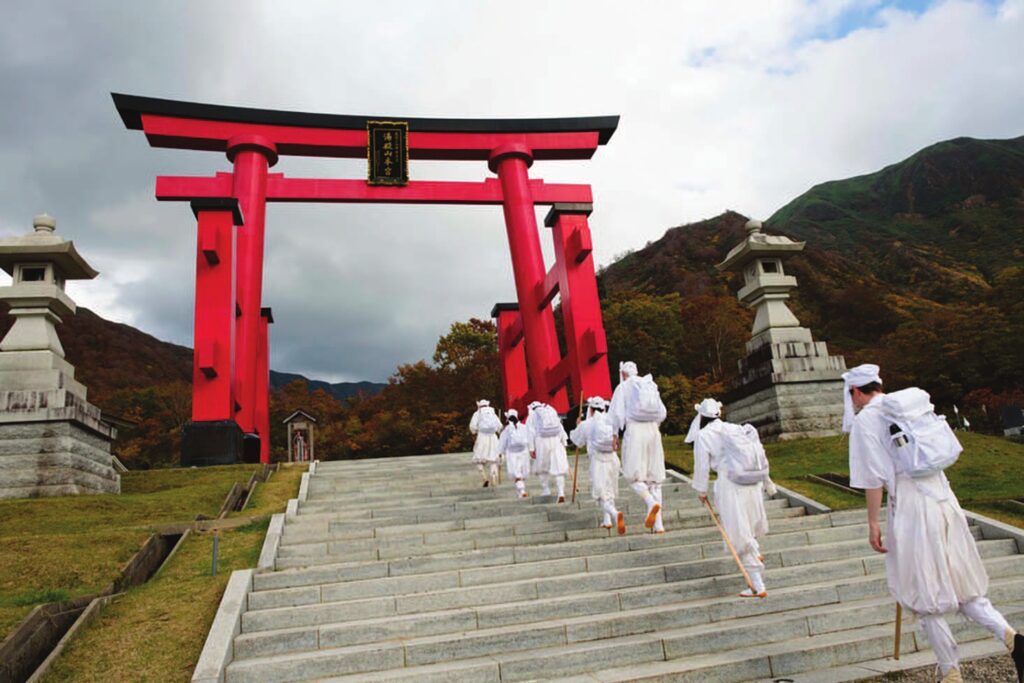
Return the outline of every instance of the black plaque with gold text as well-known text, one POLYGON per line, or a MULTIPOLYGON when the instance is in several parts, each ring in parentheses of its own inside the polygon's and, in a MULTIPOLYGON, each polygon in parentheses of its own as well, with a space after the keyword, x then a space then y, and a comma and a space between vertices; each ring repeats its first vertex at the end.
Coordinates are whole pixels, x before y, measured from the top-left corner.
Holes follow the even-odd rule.
POLYGON ((368 143, 368 184, 375 185, 405 186, 408 182, 408 123, 396 121, 367 121, 368 143))

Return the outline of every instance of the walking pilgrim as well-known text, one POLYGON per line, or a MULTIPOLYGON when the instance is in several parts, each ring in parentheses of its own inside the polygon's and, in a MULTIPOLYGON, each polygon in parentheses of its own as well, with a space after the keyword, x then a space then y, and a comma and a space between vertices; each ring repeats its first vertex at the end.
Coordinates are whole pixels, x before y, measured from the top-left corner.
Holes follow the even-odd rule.
POLYGON ((1013 629, 987 598, 988 576, 963 513, 943 471, 963 450, 944 418, 935 415, 928 393, 915 388, 884 394, 878 365, 864 364, 843 373, 845 410, 842 430, 849 432, 849 465, 851 486, 865 490, 870 546, 879 553, 885 553, 889 591, 898 602, 917 615, 936 656, 940 678, 945 683, 962 682, 957 645, 943 614, 956 611, 989 630, 1010 652, 1016 668, 1018 683, 1024 682, 1024 638, 1013 629), (883 490, 888 491, 887 532, 883 542, 879 519, 883 490))
POLYGON ((764 504, 764 492, 774 494, 775 488, 768 477, 768 464, 756 430, 750 425, 737 425, 721 420, 722 404, 715 399, 707 398, 695 407, 696 413, 684 442, 694 444, 694 472, 691 485, 697 492, 702 502, 706 503, 711 469, 717 473, 714 491, 714 499, 725 535, 750 579, 750 586, 740 593, 741 598, 766 597, 767 593, 763 577, 764 565, 757 540, 768 533, 768 522, 764 504))
POLYGON ((600 397, 593 397, 587 400, 587 415, 585 420, 580 421, 570 434, 570 439, 579 448, 586 447, 588 456, 592 498, 596 501, 603 514, 601 527, 611 529, 614 525, 620 535, 625 534, 626 530, 623 513, 616 509, 615 500, 618 494, 618 482, 621 464, 614 450, 614 430, 607 414, 608 401, 600 397))
POLYGON ((554 477, 557 491, 557 503, 565 503, 565 476, 569 470, 569 466, 566 448, 568 438, 560 418, 554 408, 541 402, 532 409, 528 425, 532 439, 534 455, 534 472, 538 475, 542 488, 542 495, 550 495, 550 477, 554 477))
POLYGON ((470 421, 469 429, 476 437, 474 444, 472 461, 477 467, 483 482, 483 488, 496 484, 498 472, 499 450, 499 442, 497 434, 501 431, 501 423, 496 413, 487 400, 480 400, 476 402, 477 408, 470 421))
POLYGON ((665 478, 664 455, 659 427, 666 417, 666 408, 660 398, 657 386, 650 374, 639 378, 636 363, 629 361, 620 364, 620 382, 613 393, 609 414, 616 435, 624 430, 621 451, 622 473, 632 488, 645 502, 647 509, 644 525, 656 533, 665 533, 662 518, 662 484, 665 478))
POLYGON ((529 427, 519 421, 518 410, 510 409, 505 412, 507 423, 501 433, 498 450, 505 459, 508 476, 513 480, 519 499, 528 497, 525 482, 530 472, 530 447, 531 441, 529 427))

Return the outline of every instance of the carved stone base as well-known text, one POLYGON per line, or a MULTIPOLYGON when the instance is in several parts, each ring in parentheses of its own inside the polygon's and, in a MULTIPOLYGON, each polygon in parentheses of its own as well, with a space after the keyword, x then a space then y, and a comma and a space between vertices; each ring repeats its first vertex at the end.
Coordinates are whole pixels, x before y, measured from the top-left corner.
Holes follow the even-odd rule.
POLYGON ((107 493, 120 493, 120 477, 114 469, 109 440, 71 421, 0 423, 0 499, 107 493))
POLYGON ((843 384, 841 380, 773 384, 743 396, 741 388, 729 393, 725 419, 738 424, 749 423, 756 427, 763 441, 775 441, 829 436, 839 434, 841 430, 843 413, 843 384))

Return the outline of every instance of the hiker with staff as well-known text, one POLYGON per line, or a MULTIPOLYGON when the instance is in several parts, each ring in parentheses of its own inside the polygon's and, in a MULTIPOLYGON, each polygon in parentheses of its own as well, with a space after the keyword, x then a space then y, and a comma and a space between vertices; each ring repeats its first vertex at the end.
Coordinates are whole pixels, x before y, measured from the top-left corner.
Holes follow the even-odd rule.
POLYGON ((1018 683, 1024 683, 1024 637, 1017 633, 987 598, 989 579, 963 512, 944 472, 957 460, 963 448, 943 416, 936 415, 928 393, 915 387, 884 394, 878 365, 863 364, 844 373, 844 431, 849 433, 849 466, 851 486, 865 490, 870 547, 885 556, 889 591, 901 606, 916 614, 936 657, 942 683, 962 683, 957 645, 944 615, 955 611, 987 629, 1010 653, 1016 668, 1018 683), (883 542, 879 516, 884 490, 888 492, 887 531, 883 542))
POLYGON ((694 444, 694 469, 692 485, 723 535, 724 542, 736 561, 748 587, 738 595, 745 598, 764 598, 768 596, 763 576, 764 566, 758 540, 768 533, 768 522, 764 504, 764 492, 774 493, 774 486, 768 476, 768 461, 755 428, 750 425, 737 425, 721 420, 722 403, 707 397, 695 407, 697 413, 684 441, 694 444), (721 520, 720 524, 707 496, 711 469, 717 471, 714 498, 721 520))
POLYGON ((586 447, 589 461, 589 471, 591 482, 591 495, 603 513, 601 527, 609 529, 615 527, 620 535, 625 534, 626 530, 623 513, 616 508, 615 502, 618 492, 618 483, 620 468, 620 462, 614 450, 614 430, 606 413, 608 402, 600 397, 591 397, 586 401, 588 417, 584 420, 578 418, 577 425, 570 434, 570 439, 579 448, 586 447))
POLYGON ((554 477, 557 491, 557 503, 565 503, 565 478, 569 471, 569 466, 566 446, 568 438, 560 417, 553 407, 539 402, 530 412, 528 426, 532 439, 532 449, 534 453, 534 472, 538 475, 542 488, 542 495, 547 496, 551 494, 549 478, 554 477))
POLYGON ((656 384, 650 374, 640 377, 634 361, 620 363, 620 381, 613 393, 609 410, 609 417, 616 435, 613 446, 618 447, 618 432, 623 431, 621 452, 622 473, 632 488, 643 500, 647 508, 644 526, 656 533, 664 533, 662 486, 666 476, 663 448, 659 425, 665 420, 667 412, 656 384))

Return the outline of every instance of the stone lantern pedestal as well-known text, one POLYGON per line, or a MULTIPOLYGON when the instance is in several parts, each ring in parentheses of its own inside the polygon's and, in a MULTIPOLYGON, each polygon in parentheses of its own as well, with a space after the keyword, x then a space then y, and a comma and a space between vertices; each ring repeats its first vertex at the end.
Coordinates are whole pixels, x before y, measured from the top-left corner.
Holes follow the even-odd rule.
POLYGON ((116 434, 115 429, 101 420, 100 409, 87 401, 87 389, 75 379, 75 368, 64 359, 64 352, 54 326, 65 316, 74 314, 76 306, 63 289, 69 279, 90 279, 98 275, 76 251, 73 244, 54 235, 55 220, 45 215, 35 217, 33 234, 0 240, 0 267, 12 276, 12 286, 0 287, 0 300, 8 304, 14 324, 0 343, 0 499, 88 493, 120 493, 120 478, 113 467, 110 445, 116 434))
POLYGON ((760 221, 748 221, 748 238, 732 249, 717 269, 744 273, 744 285, 738 292, 739 300, 756 311, 751 340, 746 343, 746 357, 739 362, 740 378, 724 397, 728 419, 732 422, 753 424, 764 440, 782 440, 838 434, 842 425, 843 405, 841 373, 846 369, 844 357, 829 354, 826 343, 814 341, 810 330, 802 326, 786 304, 790 291, 797 286, 797 278, 784 274, 783 261, 804 249, 805 244, 782 236, 764 234, 760 221))

